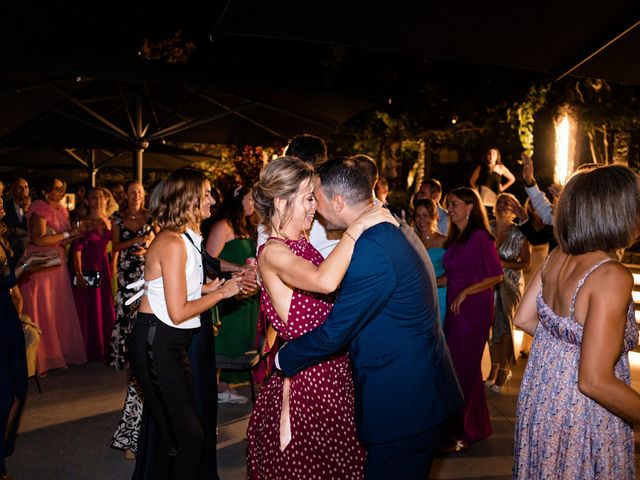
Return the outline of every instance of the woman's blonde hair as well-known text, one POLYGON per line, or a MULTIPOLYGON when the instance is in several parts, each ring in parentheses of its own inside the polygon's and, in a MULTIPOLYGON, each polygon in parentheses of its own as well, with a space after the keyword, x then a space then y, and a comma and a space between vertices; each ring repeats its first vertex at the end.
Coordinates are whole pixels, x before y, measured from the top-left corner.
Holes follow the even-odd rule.
MULTIPOLYGON (((109 218, 114 212, 118 210, 118 205, 113 196, 109 190, 103 187, 93 187, 88 190, 87 195, 87 199, 90 192, 94 191, 98 192, 103 195, 106 200, 106 204, 105 209, 103 213, 109 218)), ((88 209, 86 215, 90 215, 88 209)))
POLYGON ((303 183, 313 182, 315 175, 313 166, 295 157, 284 156, 273 160, 261 171, 259 180, 255 185, 252 192, 254 203, 254 207, 260 218, 260 222, 266 227, 267 231, 280 230, 289 218, 291 211, 291 202, 303 183), (278 219, 278 224, 274 226, 276 212, 275 201, 276 197, 286 200, 285 208, 282 217, 278 219))
POLYGON ((160 229, 181 233, 185 231, 188 226, 197 229, 202 219, 201 207, 204 200, 203 191, 204 184, 207 179, 202 171, 190 168, 182 168, 171 173, 155 190, 150 201, 150 216, 155 219, 160 229))

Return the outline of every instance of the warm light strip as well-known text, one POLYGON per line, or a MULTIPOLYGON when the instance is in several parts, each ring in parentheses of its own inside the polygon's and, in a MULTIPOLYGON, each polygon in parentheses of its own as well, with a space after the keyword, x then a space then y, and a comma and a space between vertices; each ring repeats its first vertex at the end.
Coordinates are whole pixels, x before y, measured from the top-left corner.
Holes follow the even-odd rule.
POLYGON ((636 273, 633 273, 634 285, 640 285, 640 274, 636 273))
POLYGON ((565 113, 561 120, 557 123, 555 128, 556 136, 556 160, 554 170, 554 182, 564 185, 566 180, 569 175, 570 167, 569 163, 570 133, 570 122, 568 114, 565 113))
POLYGON ((632 291, 632 298, 635 304, 636 303, 640 303, 640 291, 632 291))

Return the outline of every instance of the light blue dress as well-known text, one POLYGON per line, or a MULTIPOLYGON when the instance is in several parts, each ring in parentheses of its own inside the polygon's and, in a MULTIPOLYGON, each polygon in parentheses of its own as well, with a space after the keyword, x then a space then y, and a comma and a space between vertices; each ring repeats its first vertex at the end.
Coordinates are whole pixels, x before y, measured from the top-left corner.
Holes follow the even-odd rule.
MULTIPOLYGON (((446 249, 438 247, 428 248, 427 251, 433 265, 436 277, 444 275, 445 271, 442 262, 446 249)), ((446 287, 442 286, 437 288, 438 292, 438 297, 440 317, 441 325, 444 325, 446 310, 446 287)))

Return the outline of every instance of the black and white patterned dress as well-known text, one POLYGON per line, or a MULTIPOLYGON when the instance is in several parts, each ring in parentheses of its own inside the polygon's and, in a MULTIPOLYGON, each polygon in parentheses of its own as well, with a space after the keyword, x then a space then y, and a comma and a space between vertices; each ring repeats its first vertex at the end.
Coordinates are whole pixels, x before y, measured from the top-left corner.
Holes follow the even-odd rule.
MULTIPOLYGON (((127 368, 129 364, 128 355, 128 341, 139 306, 140 299, 127 306, 125 302, 136 294, 136 290, 127 290, 125 286, 142 278, 144 270, 144 257, 133 253, 137 247, 132 247, 120 251, 117 276, 118 286, 115 303, 116 315, 117 319, 113 330, 108 364, 118 369, 127 368)), ((130 376, 124 405, 121 417, 111 441, 111 446, 118 449, 137 451, 137 447, 143 406, 141 389, 134 376, 130 376)), ((151 229, 150 221, 134 231, 127 228, 120 213, 116 212, 113 217, 113 222, 120 228, 120 241, 126 241, 136 237, 148 234, 151 229)))
MULTIPOLYGON (((127 343, 139 305, 139 300, 128 306, 124 305, 128 299, 135 295, 135 291, 125 289, 126 285, 134 282, 143 276, 144 268, 144 256, 139 256, 134 253, 138 247, 131 247, 120 251, 118 261, 117 278, 118 288, 115 299, 116 320, 112 333, 108 364, 118 369, 128 368, 128 354, 127 343)), ((123 242, 139 236, 143 236, 149 233, 151 229, 150 223, 146 223, 135 231, 128 229, 124 224, 124 220, 118 211, 112 217, 113 223, 119 227, 120 233, 120 241, 123 242)))

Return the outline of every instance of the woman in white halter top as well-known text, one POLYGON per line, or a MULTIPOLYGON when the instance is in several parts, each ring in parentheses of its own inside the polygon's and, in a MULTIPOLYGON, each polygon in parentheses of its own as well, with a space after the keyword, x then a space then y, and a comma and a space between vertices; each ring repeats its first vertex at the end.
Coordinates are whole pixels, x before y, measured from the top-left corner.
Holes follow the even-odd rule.
POLYGON ((211 188, 203 173, 192 169, 182 169, 174 172, 165 180, 150 212, 161 230, 148 249, 145 262, 144 293, 131 337, 130 358, 132 369, 142 388, 144 399, 144 415, 152 415, 156 428, 155 451, 137 457, 136 472, 149 468, 153 479, 196 478, 199 465, 204 434, 194 400, 190 368, 186 350, 194 329, 200 327, 200 313, 226 298, 236 295, 241 289, 235 279, 226 281, 217 279, 209 283, 204 282, 201 254, 197 247, 202 241, 198 226, 202 220, 210 215, 211 188), (148 468, 147 454, 154 460, 148 468))

